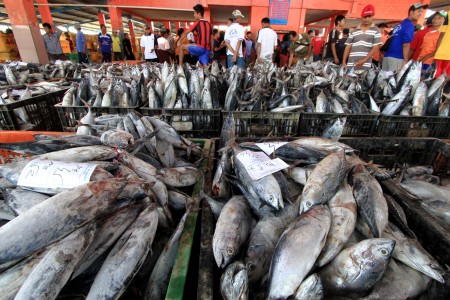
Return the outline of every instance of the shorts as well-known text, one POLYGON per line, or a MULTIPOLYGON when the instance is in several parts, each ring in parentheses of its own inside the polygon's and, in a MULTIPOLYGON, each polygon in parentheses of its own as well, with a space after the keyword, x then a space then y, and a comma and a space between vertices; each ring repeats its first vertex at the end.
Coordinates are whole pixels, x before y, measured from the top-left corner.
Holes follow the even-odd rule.
POLYGON ((450 75, 450 60, 443 60, 435 59, 436 67, 435 79, 436 78, 437 78, 443 74, 445 70, 446 75, 450 75))
POLYGON ((201 63, 204 65, 208 65, 210 61, 210 50, 208 50, 202 47, 198 46, 188 46, 187 48, 190 54, 194 56, 198 56, 199 58, 200 63, 201 63))
POLYGON ((404 63, 404 61, 405 60, 392 57, 384 57, 382 63, 382 70, 385 71, 398 72, 402 67, 404 63))

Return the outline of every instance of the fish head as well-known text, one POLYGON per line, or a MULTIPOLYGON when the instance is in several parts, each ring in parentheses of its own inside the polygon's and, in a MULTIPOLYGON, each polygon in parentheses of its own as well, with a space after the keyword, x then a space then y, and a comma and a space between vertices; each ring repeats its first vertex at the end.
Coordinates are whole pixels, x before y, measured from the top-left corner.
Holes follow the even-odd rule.
POLYGON ((312 208, 315 205, 314 201, 307 199, 302 198, 300 205, 299 211, 299 215, 306 212, 312 208))
POLYGON ((246 266, 241 262, 237 261, 228 266, 222 276, 220 285, 222 294, 225 299, 248 299, 248 276, 246 266))
POLYGON ((230 262, 234 257, 237 253, 236 248, 232 243, 223 242, 225 243, 219 243, 213 250, 216 263, 219 268, 225 268, 230 262))
POLYGON ((388 263, 393 252, 395 247, 396 241, 392 239, 381 238, 377 238, 375 239, 367 240, 370 241, 369 251, 366 253, 370 256, 372 256, 372 260, 375 261, 383 261, 387 263, 388 263))

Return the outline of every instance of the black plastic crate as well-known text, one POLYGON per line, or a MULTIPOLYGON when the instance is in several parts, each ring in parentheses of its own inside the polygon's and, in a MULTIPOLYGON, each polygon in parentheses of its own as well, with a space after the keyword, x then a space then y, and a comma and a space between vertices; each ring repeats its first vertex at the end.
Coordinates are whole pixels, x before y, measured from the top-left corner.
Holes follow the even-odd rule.
MULTIPOLYGON (((297 134, 300 116, 300 112, 261 112, 239 111, 233 111, 235 121, 236 137, 264 137, 269 135, 278 137, 287 136, 296 136, 297 134)), ((228 111, 222 111, 223 120, 225 120, 228 113, 228 111)))
MULTIPOLYGON (((79 125, 78 122, 80 119, 88 113, 88 107, 84 106, 62 106, 60 102, 54 106, 56 110, 59 117, 59 121, 63 131, 73 131, 79 125)), ((100 116, 104 114, 111 114, 126 115, 129 111, 138 109, 138 107, 91 107, 92 112, 97 116, 100 116)))
POLYGON ((338 118, 346 117, 346 122, 342 136, 353 137, 370 137, 374 135, 379 115, 377 114, 346 114, 324 113, 304 113, 302 112, 300 117, 299 136, 321 136, 325 129, 338 118))
POLYGON ((421 117, 399 116, 380 116, 379 123, 377 127, 376 135, 382 137, 425 137, 446 138, 450 138, 450 117, 421 117))
POLYGON ((158 116, 167 123, 169 124, 185 137, 206 138, 219 137, 222 124, 221 121, 221 113, 220 109, 213 109, 209 110, 199 109, 153 109, 141 107, 140 110, 144 116, 158 116))
POLYGON ((62 90, 42 95, 23 100, 18 101, 8 104, 0 104, 0 128, 3 130, 20 130, 19 120, 14 112, 15 109, 23 109, 27 115, 30 123, 35 125, 33 129, 35 131, 60 131, 62 130, 57 111, 54 107, 55 104, 61 102, 67 89, 62 90))

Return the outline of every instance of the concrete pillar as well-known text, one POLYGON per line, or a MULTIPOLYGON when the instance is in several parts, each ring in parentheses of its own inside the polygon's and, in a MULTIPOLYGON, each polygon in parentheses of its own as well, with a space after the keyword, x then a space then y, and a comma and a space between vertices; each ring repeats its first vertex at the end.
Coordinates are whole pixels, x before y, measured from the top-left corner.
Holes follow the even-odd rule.
POLYGON ((103 13, 102 14, 100 10, 99 9, 98 14, 99 25, 106 24, 105 19, 105 17, 103 13))
POLYGON ((119 30, 123 31, 122 11, 122 9, 114 7, 108 7, 110 15, 110 20, 113 32, 115 30, 119 30))
POLYGON ((166 21, 162 24, 164 24, 164 29, 169 29, 170 30, 171 29, 170 24, 170 22, 168 21, 166 21))
POLYGON ((137 52, 136 45, 136 40, 135 35, 134 26, 131 20, 130 22, 129 20, 128 25, 130 33, 130 39, 132 46, 132 48, 133 52, 137 52))
POLYGON ((175 22, 176 32, 178 32, 178 30, 180 27, 180 22, 175 22))
POLYGON ((299 33, 301 33, 305 32, 305 28, 306 14, 306 10, 307 9, 304 8, 300 9, 299 24, 299 33))
MULTIPOLYGON (((50 9, 51 8, 47 5, 39 5, 38 8, 42 23, 46 23, 53 24, 53 21, 50 9)), ((35 1, 39 4, 48 4, 48 1, 46 0, 37 0, 35 1)))
POLYGON ((12 25, 12 28, 22 61, 32 63, 37 63, 46 64, 49 62, 44 43, 40 30, 33 2, 32 0, 4 0, 4 4, 9 18, 12 25))

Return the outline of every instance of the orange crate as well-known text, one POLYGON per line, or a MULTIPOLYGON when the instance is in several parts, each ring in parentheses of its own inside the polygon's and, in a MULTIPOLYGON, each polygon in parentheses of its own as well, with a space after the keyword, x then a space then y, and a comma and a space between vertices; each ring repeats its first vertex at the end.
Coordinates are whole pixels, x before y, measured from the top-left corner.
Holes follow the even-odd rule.
POLYGON ((30 142, 35 141, 34 135, 38 134, 42 134, 56 136, 66 135, 71 134, 66 132, 58 132, 36 131, 0 131, 0 164, 10 163, 12 159, 18 157, 26 157, 31 155, 22 154, 2 148, 1 149, 1 144, 6 143, 13 143, 30 142))

